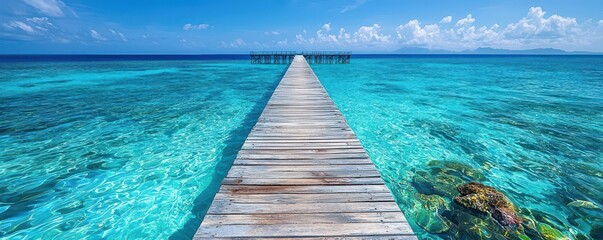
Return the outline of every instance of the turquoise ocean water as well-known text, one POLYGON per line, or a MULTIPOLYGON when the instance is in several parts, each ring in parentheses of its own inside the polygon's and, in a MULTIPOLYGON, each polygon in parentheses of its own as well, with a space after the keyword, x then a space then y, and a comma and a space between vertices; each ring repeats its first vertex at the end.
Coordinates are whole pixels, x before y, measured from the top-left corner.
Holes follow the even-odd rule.
POLYGON ((246 61, 84 61, 80 62, 36 62, 2 63, 0 70, 0 239, 182 239, 190 238, 198 226, 218 186, 285 69, 275 65, 251 65, 246 61))
MULTIPOLYGON (((247 60, 148 60, 131 59, 127 61, 4 61, 0 66, 0 239, 149 239, 185 239, 191 237, 237 152, 285 70, 284 65, 250 65, 247 60)), ((601 239, 603 232, 603 69, 603 57, 519 56, 407 56, 393 57, 374 56, 367 58, 354 58, 350 65, 313 65, 314 70, 367 150, 416 232, 422 239, 494 239, 512 236, 487 216, 464 209, 451 201, 458 185, 472 181, 490 185, 507 195, 525 220, 523 236, 537 239, 545 233, 556 233, 571 239, 601 239)))

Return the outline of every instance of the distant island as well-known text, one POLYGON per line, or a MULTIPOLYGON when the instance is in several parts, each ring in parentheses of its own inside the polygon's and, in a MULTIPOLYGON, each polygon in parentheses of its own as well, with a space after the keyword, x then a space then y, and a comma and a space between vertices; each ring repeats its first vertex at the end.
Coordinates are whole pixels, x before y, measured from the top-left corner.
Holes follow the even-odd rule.
POLYGON ((452 51, 436 49, 432 49, 416 47, 404 47, 396 50, 390 53, 399 54, 497 54, 504 55, 523 54, 530 55, 534 54, 549 55, 599 55, 603 54, 598 52, 576 51, 570 52, 558 49, 552 48, 542 48, 521 50, 499 49, 487 47, 483 47, 472 50, 458 51, 452 51))

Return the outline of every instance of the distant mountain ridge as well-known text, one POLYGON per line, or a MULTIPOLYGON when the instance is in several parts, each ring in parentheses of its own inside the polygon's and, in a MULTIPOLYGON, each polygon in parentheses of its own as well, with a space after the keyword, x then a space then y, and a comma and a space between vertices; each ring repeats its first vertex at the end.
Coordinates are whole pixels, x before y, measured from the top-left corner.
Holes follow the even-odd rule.
POLYGON ((445 50, 435 49, 431 49, 415 47, 404 47, 406 48, 401 48, 394 51, 391 53, 402 54, 496 54, 504 55, 507 54, 524 54, 528 55, 532 54, 553 55, 559 55, 586 54, 593 54, 591 55, 603 54, 603 53, 592 52, 582 51, 576 51, 570 52, 558 49, 552 48, 543 48, 520 50, 500 49, 487 47, 483 47, 472 50, 467 50, 458 52, 445 50))

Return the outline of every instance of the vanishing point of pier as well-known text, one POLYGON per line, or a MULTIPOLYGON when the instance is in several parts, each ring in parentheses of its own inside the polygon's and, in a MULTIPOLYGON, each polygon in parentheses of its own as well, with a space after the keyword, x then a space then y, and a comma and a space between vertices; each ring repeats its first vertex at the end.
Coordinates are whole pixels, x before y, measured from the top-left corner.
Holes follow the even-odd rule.
POLYGON ((378 172, 354 133, 319 81, 303 55, 295 55, 291 60, 289 67, 240 151, 196 234, 193 239, 246 238, 320 238, 373 239, 415 239, 413 232, 378 172))

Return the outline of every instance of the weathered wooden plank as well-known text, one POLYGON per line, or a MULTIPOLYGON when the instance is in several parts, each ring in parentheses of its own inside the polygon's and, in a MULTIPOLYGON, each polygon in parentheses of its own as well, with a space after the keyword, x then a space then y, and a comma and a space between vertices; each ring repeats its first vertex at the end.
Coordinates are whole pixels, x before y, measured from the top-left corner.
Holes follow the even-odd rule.
MULTIPOLYGON (((376 171, 375 166, 355 165, 317 165, 315 166, 299 166, 295 167, 285 166, 233 166, 230 171, 235 172, 248 172, 261 171, 266 173, 271 172, 295 172, 318 171, 326 171, 330 172, 343 171, 345 172, 350 171, 376 171)), ((248 159, 253 159, 251 158, 245 158, 248 159)))
POLYGON ((338 148, 362 148, 359 142, 337 142, 315 143, 309 142, 305 143, 269 142, 258 142, 254 143, 246 142, 242 147, 242 149, 271 149, 275 148, 300 149, 315 149, 338 148))
POLYGON ((224 238, 220 237, 206 237, 196 236, 195 239, 204 240, 222 239, 237 240, 247 240, 251 239, 258 240, 266 240, 283 239, 306 240, 323 240, 327 239, 346 240, 368 240, 366 239, 375 240, 417 240, 418 238, 413 235, 404 235, 400 236, 394 235, 387 236, 386 234, 381 236, 374 236, 366 237, 368 236, 360 237, 339 237, 341 236, 333 237, 296 237, 292 238, 290 237, 286 238, 276 237, 252 237, 254 238, 243 237, 239 238, 235 237, 228 237, 224 238))
POLYGON ((217 215, 208 214, 204 219, 207 223, 229 225, 243 225, 254 224, 258 225, 275 224, 309 224, 332 223, 360 223, 401 222, 399 223, 407 222, 403 214, 399 212, 366 212, 364 213, 310 213, 294 214, 290 213, 280 214, 267 214, 259 215, 239 214, 217 215))
POLYGON ((412 230, 407 223, 339 223, 335 224, 280 224, 258 225, 213 225, 198 235, 201 237, 214 237, 218 236, 223 237, 281 237, 285 238, 302 237, 333 237, 386 236, 394 236, 413 235, 412 230))
MULTIPOLYGON (((356 154, 352 153, 348 154, 342 153, 335 153, 331 154, 323 153, 307 153, 305 154, 300 154, 296 155, 290 154, 243 154, 237 155, 242 158, 249 159, 297 159, 301 160, 305 159, 309 160, 314 159, 363 159, 368 157, 364 154, 359 154, 361 153, 356 154)), ((352 170, 362 170, 360 169, 349 169, 352 170)))
POLYGON ((360 142, 356 139, 351 138, 349 139, 295 139, 288 139, 285 137, 280 137, 282 138, 262 139, 252 139, 248 138, 245 143, 246 144, 265 143, 293 143, 298 144, 309 143, 343 143, 356 144, 360 142))
POLYGON ((329 193, 309 194, 293 194, 283 193, 261 194, 238 194, 218 193, 215 198, 218 199, 226 199, 231 202, 240 203, 336 203, 359 202, 392 202, 394 201, 389 193, 381 193, 361 192, 359 193, 337 193, 333 194, 329 193))
POLYGON ((375 170, 363 171, 343 172, 339 171, 336 172, 332 171, 317 171, 295 172, 287 172, 285 175, 281 172, 264 172, 259 170, 255 171, 250 170, 243 172, 238 172, 230 171, 227 177, 235 177, 258 178, 263 178, 267 179, 278 178, 321 178, 330 177, 328 178, 343 177, 343 178, 352 177, 360 178, 363 177, 380 177, 379 173, 375 170))
POLYGON ((209 210, 209 214, 238 214, 243 213, 251 215, 258 214, 270 214, 293 213, 336 213, 345 212, 349 213, 362 212, 399 212, 400 210, 396 204, 392 204, 381 202, 352 202, 343 204, 341 203, 322 203, 318 204, 314 203, 291 203, 278 204, 238 203, 234 203, 221 199, 216 199, 212 204, 209 210))
POLYGON ((222 184, 238 185, 252 185, 275 186, 281 186, 292 185, 296 186, 307 185, 376 185, 383 184, 382 179, 377 177, 373 178, 306 178, 308 179, 300 178, 292 178, 270 179, 246 178, 241 177, 235 178, 228 177, 223 180, 222 184))
POLYGON ((245 159, 238 159, 234 163, 234 165, 284 165, 288 166, 309 165, 372 165, 373 163, 368 159, 343 159, 311 160, 300 160, 296 159, 280 160, 274 160, 272 159, 268 160, 262 159, 258 160, 252 159, 253 160, 245 159))
POLYGON ((415 239, 406 220, 358 139, 328 95, 303 57, 296 57, 293 61, 239 152, 196 235, 195 239, 265 239, 284 238, 315 239, 333 238, 342 239, 415 239))
POLYGON ((303 155, 309 156, 318 155, 348 155, 352 154, 354 156, 361 155, 359 156, 367 157, 363 148, 355 147, 356 148, 349 147, 347 148, 333 148, 311 149, 289 149, 285 148, 269 149, 243 149, 239 151, 240 156, 255 155, 255 156, 262 155, 290 156, 295 159, 301 159, 296 156, 303 155))
POLYGON ((282 193, 295 193, 299 194, 312 193, 360 193, 364 192, 379 193, 389 193, 389 190, 382 184, 380 185, 321 185, 299 186, 266 186, 244 185, 222 185, 219 192, 223 193, 240 194, 265 194, 277 192, 282 193))

